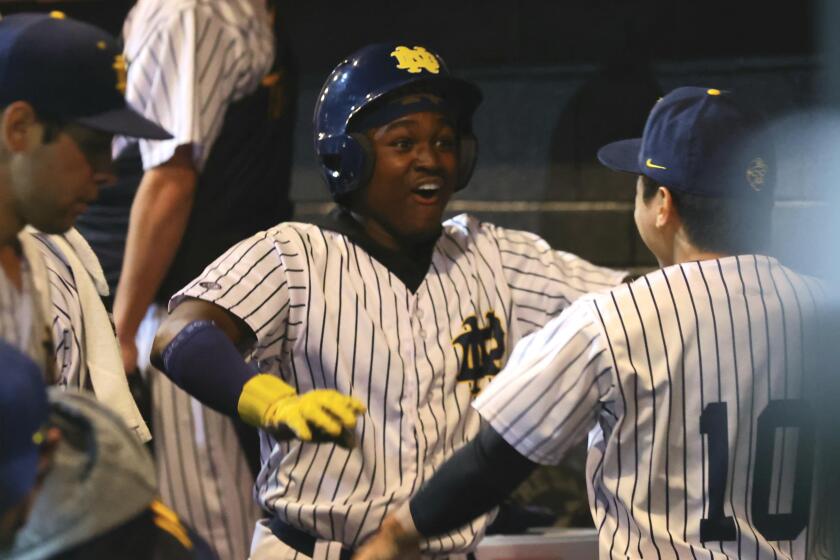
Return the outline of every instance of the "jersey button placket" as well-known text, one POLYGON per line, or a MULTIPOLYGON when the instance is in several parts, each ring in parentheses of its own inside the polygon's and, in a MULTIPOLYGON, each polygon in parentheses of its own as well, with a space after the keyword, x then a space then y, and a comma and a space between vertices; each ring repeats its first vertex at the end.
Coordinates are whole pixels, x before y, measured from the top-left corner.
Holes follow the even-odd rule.
POLYGON ((410 294, 405 313, 400 314, 400 341, 404 367, 405 391, 403 399, 404 412, 402 426, 402 433, 404 441, 413 443, 404 447, 407 460, 403 462, 409 478, 419 476, 414 467, 416 463, 423 464, 425 451, 423 447, 422 430, 419 420, 419 412, 417 404, 419 388, 417 384, 416 367, 416 341, 414 313, 416 309, 416 298, 410 294))

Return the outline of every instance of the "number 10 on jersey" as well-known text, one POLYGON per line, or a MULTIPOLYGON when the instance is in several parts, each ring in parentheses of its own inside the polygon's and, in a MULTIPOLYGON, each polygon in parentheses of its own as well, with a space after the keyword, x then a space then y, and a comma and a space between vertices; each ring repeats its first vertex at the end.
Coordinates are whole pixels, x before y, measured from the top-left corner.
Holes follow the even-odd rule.
MULTIPOLYGON (((810 507, 814 452, 815 430, 813 417, 807 403, 801 400, 778 400, 770 402, 758 417, 752 474, 751 518, 754 526, 769 541, 794 540, 807 524, 810 507), (770 513, 770 498, 777 441, 776 434, 778 429, 797 428, 798 432, 793 489, 792 507, 790 513, 770 513)), ((700 417, 700 432, 708 437, 708 516, 700 521, 700 541, 732 541, 737 539, 734 518, 724 514, 729 464, 728 407, 725 401, 707 404, 700 417)), ((730 488, 729 500, 733 502, 733 493, 730 488)))

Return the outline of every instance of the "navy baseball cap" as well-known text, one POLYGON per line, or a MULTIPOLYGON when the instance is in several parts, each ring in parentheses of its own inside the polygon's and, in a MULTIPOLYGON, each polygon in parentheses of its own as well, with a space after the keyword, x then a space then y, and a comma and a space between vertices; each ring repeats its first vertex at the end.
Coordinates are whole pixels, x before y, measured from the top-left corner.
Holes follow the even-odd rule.
POLYGON ((95 26, 66 17, 63 13, 55 11, 48 14, 24 13, 3 17, 0 21, 0 107, 15 101, 27 101, 41 114, 79 123, 90 128, 114 134, 160 140, 172 138, 170 134, 158 125, 148 120, 128 107, 125 100, 126 68, 125 60, 115 40, 111 35, 95 26))
POLYGON ((660 99, 650 112, 641 138, 622 140, 603 146, 598 152, 598 158, 601 163, 613 170, 645 175, 658 183, 676 191, 716 198, 772 198, 775 182, 775 151, 763 128, 763 120, 759 115, 740 104, 732 92, 702 87, 681 87, 672 91, 660 99))
POLYGON ((46 388, 40 369, 31 359, 4 341, 0 339, 0 514, 20 502, 34 486, 38 470, 39 448, 49 413, 46 388))

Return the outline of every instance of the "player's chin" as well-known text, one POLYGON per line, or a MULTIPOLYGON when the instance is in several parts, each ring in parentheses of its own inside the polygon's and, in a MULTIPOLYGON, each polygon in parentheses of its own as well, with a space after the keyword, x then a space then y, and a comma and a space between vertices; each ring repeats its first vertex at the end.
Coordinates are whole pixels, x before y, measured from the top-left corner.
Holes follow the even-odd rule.
POLYGON ((435 240, 439 237, 442 229, 440 214, 436 219, 432 220, 415 221, 410 224, 405 224, 400 233, 402 238, 412 243, 423 243, 435 240))
POLYGON ((74 226, 78 213, 74 212, 69 212, 58 215, 46 217, 47 216, 33 218, 28 221, 29 224, 40 231, 49 234, 62 234, 66 232, 74 226))

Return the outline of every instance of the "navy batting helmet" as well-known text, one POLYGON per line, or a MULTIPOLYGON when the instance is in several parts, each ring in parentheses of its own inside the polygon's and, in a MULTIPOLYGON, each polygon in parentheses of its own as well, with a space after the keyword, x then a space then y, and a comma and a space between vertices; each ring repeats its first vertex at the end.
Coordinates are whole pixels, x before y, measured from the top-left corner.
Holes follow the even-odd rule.
POLYGON ((404 92, 434 93, 444 99, 447 105, 456 111, 460 145, 458 190, 466 186, 476 163, 477 143, 472 131, 472 115, 482 99, 481 92, 474 84, 451 76, 442 58, 435 52, 421 46, 407 46, 396 43, 368 45, 349 56, 332 71, 319 94, 314 113, 314 147, 324 177, 335 200, 363 186, 370 180, 374 161, 373 151, 367 138, 360 130, 355 131, 352 126, 353 121, 383 99, 404 92))

